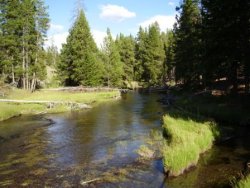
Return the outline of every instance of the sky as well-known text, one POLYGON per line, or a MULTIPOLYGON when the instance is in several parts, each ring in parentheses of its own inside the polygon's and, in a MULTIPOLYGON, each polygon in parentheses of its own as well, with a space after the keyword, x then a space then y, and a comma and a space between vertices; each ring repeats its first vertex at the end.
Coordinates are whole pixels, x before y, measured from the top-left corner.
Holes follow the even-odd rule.
MULTIPOLYGON (((114 37, 120 33, 127 35, 131 34, 136 36, 139 26, 146 27, 156 21, 158 22, 162 31, 165 31, 172 28, 175 21, 175 16, 176 14, 175 7, 179 5, 179 0, 86 0, 82 0, 81 7, 83 7, 85 13, 93 36, 98 46, 101 47, 104 36, 105 37, 107 28, 110 28, 111 32, 114 37)), ((61 45, 66 42, 69 30, 73 24, 79 4, 80 0, 45 0, 45 5, 48 6, 48 10, 50 18, 50 28, 48 32, 48 39, 46 42, 45 46, 49 46, 53 44, 57 46, 60 51, 61 45)))

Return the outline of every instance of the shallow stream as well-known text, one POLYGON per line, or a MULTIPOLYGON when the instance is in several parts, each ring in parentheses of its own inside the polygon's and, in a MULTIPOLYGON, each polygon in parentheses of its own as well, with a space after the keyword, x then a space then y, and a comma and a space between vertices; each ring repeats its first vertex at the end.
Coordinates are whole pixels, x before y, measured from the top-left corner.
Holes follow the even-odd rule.
POLYGON ((243 165, 246 160, 250 158, 250 139, 249 131, 240 130, 235 133, 236 137, 215 146, 201 157, 200 161, 197 167, 192 169, 187 173, 177 178, 166 178, 162 171, 162 164, 160 159, 142 162, 138 160, 138 155, 136 151, 140 146, 148 141, 149 135, 151 130, 161 130, 161 120, 163 115, 168 110, 157 101, 161 96, 154 94, 141 94, 134 92, 123 96, 121 100, 114 101, 109 103, 104 103, 92 109, 82 111, 48 115, 36 116, 23 116, 11 119, 0 123, 0 187, 82 187, 166 187, 170 188, 189 187, 225 187, 228 183, 228 179, 233 178, 243 169, 243 165))

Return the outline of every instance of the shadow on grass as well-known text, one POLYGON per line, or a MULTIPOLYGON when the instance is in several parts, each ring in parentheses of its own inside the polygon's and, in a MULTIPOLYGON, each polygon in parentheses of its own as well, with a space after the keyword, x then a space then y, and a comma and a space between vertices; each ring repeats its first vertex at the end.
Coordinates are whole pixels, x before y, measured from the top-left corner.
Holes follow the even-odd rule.
POLYGON ((204 94, 196 95, 184 94, 180 94, 178 99, 175 104, 177 108, 180 108, 188 112, 197 116, 203 116, 211 118, 215 120, 220 123, 225 124, 232 126, 245 125, 250 126, 250 97, 246 95, 230 96, 214 96, 210 94, 206 93, 204 94))

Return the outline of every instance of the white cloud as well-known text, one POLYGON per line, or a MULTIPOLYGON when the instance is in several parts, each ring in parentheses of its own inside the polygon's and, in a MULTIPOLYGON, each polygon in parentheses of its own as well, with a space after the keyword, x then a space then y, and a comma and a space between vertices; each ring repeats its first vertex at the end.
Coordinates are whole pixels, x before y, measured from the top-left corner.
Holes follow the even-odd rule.
MULTIPOLYGON (((97 45, 97 47, 101 49, 103 45, 104 39, 107 35, 107 34, 106 32, 94 29, 91 31, 91 32, 94 39, 97 45)), ((114 40, 116 36, 115 34, 111 32, 111 35, 114 40)))
MULTIPOLYGON (((63 43, 64 45, 66 42, 66 40, 69 34, 68 32, 61 32, 63 33, 59 33, 49 36, 47 40, 44 45, 45 47, 46 48, 52 45, 52 44, 56 46, 60 52, 63 43)), ((99 49, 100 48, 101 48, 103 44, 103 41, 106 35, 106 32, 101 31, 94 29, 92 31, 92 35, 99 49)))
POLYGON ((93 37, 99 49, 100 47, 101 49, 102 44, 103 46, 103 41, 106 35, 106 32, 101 31, 93 29, 92 32, 93 37))
POLYGON ((136 17, 136 13, 130 11, 124 7, 116 5, 106 4, 108 5, 102 5, 101 8, 100 18, 109 20, 113 21, 120 22, 124 21, 126 19, 136 17))
POLYGON ((56 46, 60 52, 60 50, 61 50, 63 42, 64 43, 66 43, 66 39, 68 35, 68 34, 69 33, 64 31, 64 27, 63 25, 51 23, 50 26, 48 33, 48 36, 44 46, 46 48, 52 45, 52 44, 56 46))
POLYGON ((175 5, 175 3, 171 1, 168 3, 168 5, 173 6, 175 5))
POLYGON ((50 31, 56 33, 56 32, 60 32, 63 31, 64 27, 64 26, 57 24, 55 24, 51 23, 50 26, 50 31))
POLYGON ((49 36, 46 42, 45 41, 45 45, 46 49, 47 47, 52 45, 52 44, 56 46, 58 49, 60 51, 62 47, 62 44, 66 43, 66 40, 69 33, 67 32, 64 32, 60 33, 54 34, 50 36, 49 36))
POLYGON ((155 16, 150 18, 139 24, 140 26, 144 27, 148 27, 149 25, 155 23, 153 22, 158 22, 159 26, 162 31, 166 31, 168 29, 172 29, 175 22, 175 16, 173 15, 168 16, 166 15, 157 15, 155 16))

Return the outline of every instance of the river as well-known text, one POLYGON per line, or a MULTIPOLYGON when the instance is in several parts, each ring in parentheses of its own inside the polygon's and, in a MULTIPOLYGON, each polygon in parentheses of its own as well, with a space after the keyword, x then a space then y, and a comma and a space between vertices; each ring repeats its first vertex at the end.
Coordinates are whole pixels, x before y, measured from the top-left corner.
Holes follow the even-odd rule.
POLYGON ((161 121, 162 115, 168 110, 156 101, 160 96, 156 94, 141 94, 134 92, 123 96, 120 100, 102 104, 92 109, 80 111, 57 114, 51 114, 36 116, 23 116, 11 119, 0 123, 0 187, 79 187, 83 186, 96 187, 164 187, 172 188, 185 187, 225 187, 228 183, 228 179, 236 175, 242 170, 244 161, 250 158, 250 145, 248 132, 244 131, 240 131, 241 137, 236 137, 214 147, 202 156, 197 167, 192 169, 187 173, 177 178, 165 178, 162 168, 161 160, 157 159, 141 162, 136 151, 142 144, 147 144, 150 133, 152 129, 161 131, 161 121), (92 180, 94 182, 85 183, 92 180))

